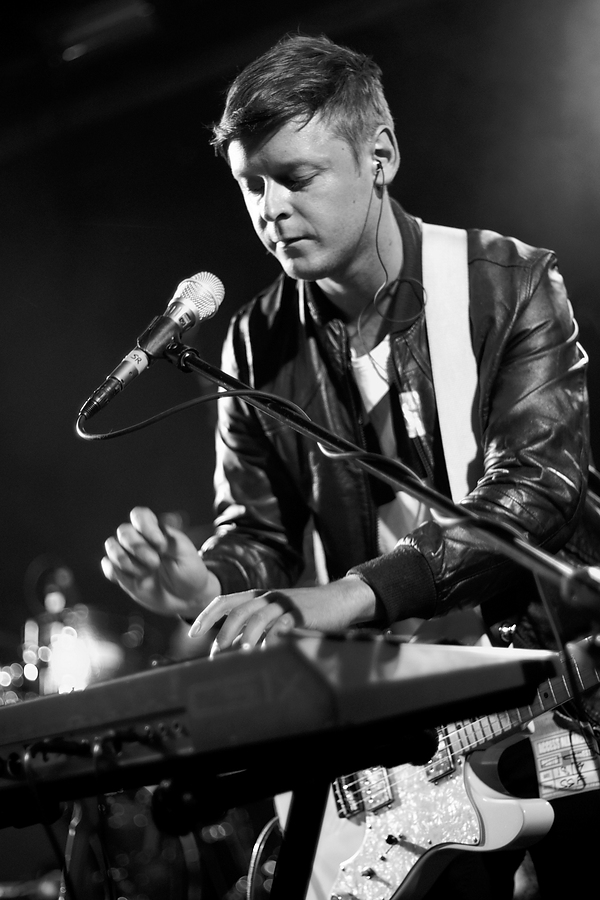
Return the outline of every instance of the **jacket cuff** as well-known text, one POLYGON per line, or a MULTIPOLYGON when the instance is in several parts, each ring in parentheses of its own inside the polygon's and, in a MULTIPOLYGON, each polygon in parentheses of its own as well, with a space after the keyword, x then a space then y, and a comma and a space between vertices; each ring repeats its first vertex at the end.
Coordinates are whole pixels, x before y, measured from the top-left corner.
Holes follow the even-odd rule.
POLYGON ((388 624, 411 617, 428 618, 434 615, 437 595, 435 582, 427 560, 419 550, 410 544, 404 543, 397 546, 392 552, 351 568, 348 573, 357 575, 370 586, 375 594, 379 608, 385 610, 388 624))
POLYGON ((203 555, 203 561, 206 566, 219 580, 221 588, 221 595, 240 592, 251 589, 246 572, 239 562, 234 558, 212 558, 203 555))

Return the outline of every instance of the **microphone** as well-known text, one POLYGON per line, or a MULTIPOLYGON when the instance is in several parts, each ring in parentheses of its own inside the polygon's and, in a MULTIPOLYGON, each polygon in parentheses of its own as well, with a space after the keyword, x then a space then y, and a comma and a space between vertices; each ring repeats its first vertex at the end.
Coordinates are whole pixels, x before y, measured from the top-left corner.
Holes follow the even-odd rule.
POLYGON ((216 313, 224 297, 224 287, 219 278, 209 272, 202 272, 180 282, 164 314, 156 317, 138 339, 136 346, 107 377, 101 386, 97 388, 83 405, 79 413, 79 418, 89 419, 110 402, 119 392, 152 363, 154 359, 163 356, 165 349, 184 332, 193 327, 201 321, 211 317, 216 313))

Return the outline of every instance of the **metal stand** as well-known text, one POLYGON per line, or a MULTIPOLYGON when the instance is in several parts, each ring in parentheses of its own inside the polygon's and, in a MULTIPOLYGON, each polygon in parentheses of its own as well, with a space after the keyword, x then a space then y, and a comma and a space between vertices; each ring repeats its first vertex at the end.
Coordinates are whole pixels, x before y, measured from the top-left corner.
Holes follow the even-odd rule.
POLYGON ((306 898, 331 782, 325 777, 317 778, 308 785, 303 786, 301 792, 294 791, 283 838, 279 853, 270 897, 274 900, 289 900, 294 897, 306 898))

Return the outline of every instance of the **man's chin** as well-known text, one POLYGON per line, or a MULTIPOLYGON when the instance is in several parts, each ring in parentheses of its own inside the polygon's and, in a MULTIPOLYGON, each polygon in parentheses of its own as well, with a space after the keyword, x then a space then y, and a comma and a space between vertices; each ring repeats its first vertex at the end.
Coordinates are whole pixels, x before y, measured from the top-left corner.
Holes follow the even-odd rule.
POLYGON ((326 276, 326 272, 323 271, 323 267, 318 265, 315 261, 300 257, 291 258, 291 257, 277 254, 277 258, 285 274, 294 279, 308 281, 315 281, 326 276))

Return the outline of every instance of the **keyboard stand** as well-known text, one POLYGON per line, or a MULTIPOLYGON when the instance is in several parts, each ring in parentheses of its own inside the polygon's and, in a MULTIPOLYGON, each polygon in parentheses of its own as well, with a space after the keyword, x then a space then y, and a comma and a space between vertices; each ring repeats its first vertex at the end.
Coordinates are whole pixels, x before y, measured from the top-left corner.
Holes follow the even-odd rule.
POLYGON ((301 791, 294 791, 275 870, 273 884, 270 894, 271 900, 290 900, 290 898, 306 898, 310 881, 331 782, 325 777, 315 776, 311 781, 303 785, 301 791))

